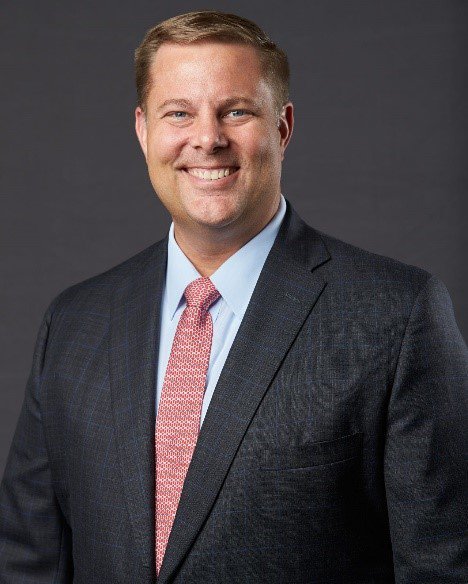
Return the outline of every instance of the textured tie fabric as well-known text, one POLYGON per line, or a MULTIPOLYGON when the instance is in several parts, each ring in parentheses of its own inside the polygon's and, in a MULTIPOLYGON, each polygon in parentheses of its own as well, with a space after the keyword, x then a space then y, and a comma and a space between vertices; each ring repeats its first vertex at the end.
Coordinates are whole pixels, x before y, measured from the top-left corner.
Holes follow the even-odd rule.
POLYGON ((220 295, 209 278, 201 277, 190 283, 184 291, 187 304, 180 318, 176 331, 165 375, 156 421, 155 436, 156 482, 155 510, 156 544, 156 575, 159 573, 186 476, 199 433, 202 406, 211 349, 213 326, 211 315, 208 311, 210 306, 220 295))

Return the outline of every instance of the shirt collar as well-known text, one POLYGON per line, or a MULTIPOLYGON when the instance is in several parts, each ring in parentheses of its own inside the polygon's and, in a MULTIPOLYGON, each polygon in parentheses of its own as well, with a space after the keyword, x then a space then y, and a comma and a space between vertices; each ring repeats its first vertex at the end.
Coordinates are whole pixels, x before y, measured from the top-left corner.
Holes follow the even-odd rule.
MULTIPOLYGON (((238 318, 242 318, 246 310, 261 271, 278 232, 286 211, 286 201, 281 193, 279 207, 274 217, 259 233, 229 258, 209 277, 226 303, 238 318)), ((174 237, 174 226, 171 222, 168 237, 168 258, 166 276, 166 300, 168 304, 168 313, 171 321, 183 298, 184 290, 189 283, 201 276, 194 266, 181 250, 174 237)))

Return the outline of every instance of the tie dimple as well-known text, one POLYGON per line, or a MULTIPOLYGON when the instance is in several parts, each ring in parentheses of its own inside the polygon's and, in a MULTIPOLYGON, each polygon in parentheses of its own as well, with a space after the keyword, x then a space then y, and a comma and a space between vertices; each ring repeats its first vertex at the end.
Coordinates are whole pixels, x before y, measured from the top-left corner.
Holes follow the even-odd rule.
POLYGON ((166 371, 156 420, 155 437, 156 479, 155 491, 156 563, 156 573, 158 576, 180 498, 185 478, 198 437, 203 399, 211 349, 213 326, 209 308, 220 295, 209 278, 201 277, 189 284, 184 291, 187 304, 178 323, 166 371))

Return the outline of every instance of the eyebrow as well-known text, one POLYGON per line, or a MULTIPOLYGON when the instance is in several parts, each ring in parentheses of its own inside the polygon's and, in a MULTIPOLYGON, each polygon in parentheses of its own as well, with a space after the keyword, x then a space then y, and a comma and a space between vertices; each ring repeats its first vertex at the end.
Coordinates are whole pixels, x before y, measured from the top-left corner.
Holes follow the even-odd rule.
MULTIPOLYGON (((248 105, 252 107, 259 107, 259 104, 255 101, 249 98, 240 96, 234 96, 236 97, 229 98, 225 100, 221 103, 221 107, 230 107, 236 104, 242 103, 248 105)), ((161 105, 157 107, 156 111, 159 111, 170 105, 174 105, 178 107, 183 107, 187 108, 194 104, 190 100, 182 99, 169 99, 164 101, 161 105)))

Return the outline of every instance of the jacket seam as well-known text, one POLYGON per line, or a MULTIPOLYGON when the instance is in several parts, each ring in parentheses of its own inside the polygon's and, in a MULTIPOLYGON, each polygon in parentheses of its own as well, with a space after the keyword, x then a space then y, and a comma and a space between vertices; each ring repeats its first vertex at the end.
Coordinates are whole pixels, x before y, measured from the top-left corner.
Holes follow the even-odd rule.
POLYGON ((400 364, 401 356, 403 352, 407 339, 409 326, 412 319, 413 313, 420 297, 422 293, 426 288, 431 280, 435 279, 435 275, 431 275, 422 285, 418 291, 416 295, 409 315, 407 320, 402 338, 399 349, 395 367, 392 378, 391 386, 389 394, 389 402, 391 401, 391 397, 393 393, 395 382, 398 372, 400 364))
MULTIPOLYGON (((388 399, 384 433, 384 444, 383 451, 384 459, 387 446, 388 430, 388 421, 390 413, 391 403, 394 391, 396 378, 398 374, 401 358, 407 339, 409 326, 413 316, 413 313, 422 293, 427 287, 430 281, 436 276, 430 275, 421 286, 416 295, 403 333, 392 381, 390 390, 388 395, 388 399)), ((395 550, 393 536, 391 527, 389 522, 389 534, 394 570, 396 565, 395 550)), ((385 501, 386 499, 387 517, 390 522, 390 518, 388 514, 388 496, 386 480, 384 478, 385 501)))
POLYGON ((60 541, 60 545, 57 564, 56 568, 53 582, 56 583, 59 572, 63 550, 64 529, 63 522, 61 525, 60 541))
POLYGON ((56 583, 60 568, 63 549, 64 529, 64 524, 65 518, 63 514, 57 494, 57 490, 52 471, 50 451, 43 421, 42 405, 43 395, 42 389, 44 374, 47 366, 46 361, 47 348, 48 348, 52 334, 52 322, 58 303, 59 297, 56 297, 51 303, 46 313, 46 324, 48 320, 47 339, 46 337, 43 358, 43 365, 39 380, 37 400, 38 400, 38 408, 44 443, 47 455, 49 470, 51 487, 57 507, 57 512, 61 515, 62 519, 60 526, 60 539, 57 562, 53 582, 56 583), (50 316, 47 320, 47 312, 50 316))

